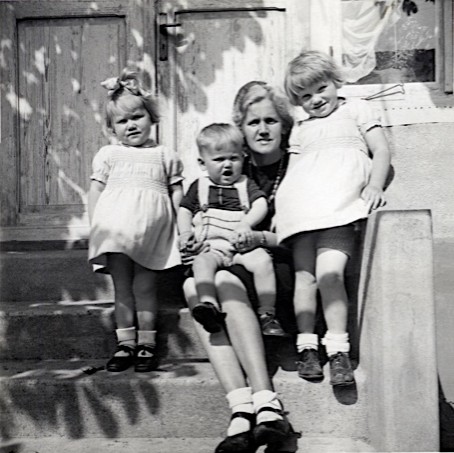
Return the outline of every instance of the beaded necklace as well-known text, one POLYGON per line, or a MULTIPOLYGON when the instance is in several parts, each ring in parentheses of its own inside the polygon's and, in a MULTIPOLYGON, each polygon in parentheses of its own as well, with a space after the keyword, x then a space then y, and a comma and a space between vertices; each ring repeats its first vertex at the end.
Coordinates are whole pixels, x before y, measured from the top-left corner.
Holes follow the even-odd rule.
MULTIPOLYGON (((271 205, 275 197, 277 190, 286 170, 288 159, 288 153, 284 153, 282 157, 279 162, 279 166, 274 180, 272 189, 269 196, 267 197, 269 205, 271 205)), ((254 165, 253 167, 250 157, 248 160, 248 169, 249 177, 253 177, 254 165)), ((257 166, 256 168, 261 168, 257 166)))

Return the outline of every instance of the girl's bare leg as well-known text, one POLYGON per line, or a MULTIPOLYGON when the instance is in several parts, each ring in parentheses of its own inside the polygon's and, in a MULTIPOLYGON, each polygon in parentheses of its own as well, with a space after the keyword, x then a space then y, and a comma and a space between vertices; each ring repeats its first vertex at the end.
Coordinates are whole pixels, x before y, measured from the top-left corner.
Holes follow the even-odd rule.
POLYGON ((158 307, 157 290, 156 286, 157 272, 146 268, 136 263, 135 263, 134 268, 133 291, 136 306, 138 330, 147 331, 155 330, 158 307))
POLYGON ((133 290, 134 262, 126 255, 118 253, 113 253, 108 255, 108 268, 112 278, 114 286, 115 316, 116 324, 118 329, 129 328, 134 325, 134 320, 135 306, 133 290))
POLYGON ((348 298, 345 287, 344 278, 344 273, 348 258, 346 254, 340 251, 331 249, 319 249, 317 252, 317 259, 316 272, 319 290, 320 290, 325 318, 329 332, 339 334, 347 332, 348 307, 348 298))
POLYGON ((316 258, 314 245, 311 235, 300 235, 293 240, 292 246, 293 257, 295 272, 294 309, 299 333, 313 333, 315 325, 315 318, 317 299, 316 300, 317 286, 315 275, 315 264, 316 258))

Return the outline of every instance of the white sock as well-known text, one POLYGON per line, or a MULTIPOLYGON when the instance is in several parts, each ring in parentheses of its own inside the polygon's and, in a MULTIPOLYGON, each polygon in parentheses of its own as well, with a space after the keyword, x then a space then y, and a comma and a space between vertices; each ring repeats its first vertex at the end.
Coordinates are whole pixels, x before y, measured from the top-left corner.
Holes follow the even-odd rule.
MULTIPOLYGON (((116 329, 116 333, 118 344, 130 347, 135 349, 136 343, 136 330, 134 326, 126 328, 116 329)), ((128 354, 122 351, 118 351, 120 352, 115 353, 115 356, 127 356, 128 354)))
MULTIPOLYGON (((254 413, 251 388, 249 387, 234 389, 226 395, 230 407, 232 411, 232 414, 238 412, 244 412, 252 414, 254 413)), ((231 420, 227 432, 227 436, 234 436, 234 435, 249 431, 251 427, 250 421, 242 417, 236 417, 231 420)))
POLYGON ((313 349, 318 350, 318 335, 316 334, 304 333, 299 333, 297 336, 296 344, 298 353, 302 352, 305 349, 313 349))
POLYGON ((344 352, 348 353, 350 351, 349 334, 347 333, 336 334, 329 331, 327 331, 324 338, 322 340, 322 344, 325 346, 328 357, 334 355, 339 352, 344 352))
POLYGON ((281 404, 277 397, 277 393, 273 392, 269 390, 263 390, 253 394, 252 396, 255 413, 257 414, 257 424, 266 422, 279 420, 283 420, 283 417, 279 414, 271 410, 264 410, 260 411, 260 409, 268 407, 272 409, 276 409, 281 410, 283 409, 281 404))
MULTIPOLYGON (((145 345, 153 347, 157 346, 156 345, 156 339, 157 331, 155 330, 138 330, 137 335, 138 333, 138 340, 137 342, 139 346, 141 345, 145 345)), ((140 351, 138 355, 146 357, 147 356, 151 356, 152 354, 146 351, 140 351)))

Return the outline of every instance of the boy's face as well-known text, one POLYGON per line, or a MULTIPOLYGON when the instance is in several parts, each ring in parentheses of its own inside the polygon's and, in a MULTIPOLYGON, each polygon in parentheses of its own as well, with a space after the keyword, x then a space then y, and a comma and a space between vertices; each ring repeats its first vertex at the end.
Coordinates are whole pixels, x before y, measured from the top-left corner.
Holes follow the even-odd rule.
POLYGON ((309 86, 300 93, 299 103, 305 111, 307 113, 312 117, 316 117, 320 118, 328 116, 334 111, 337 106, 338 101, 337 88, 333 81, 321 81, 309 86))
POLYGON ((204 148, 199 159, 202 169, 206 170, 210 178, 215 184, 228 186, 233 184, 241 177, 244 158, 243 151, 242 149, 237 149, 230 145, 225 145, 216 149, 214 146, 204 148))

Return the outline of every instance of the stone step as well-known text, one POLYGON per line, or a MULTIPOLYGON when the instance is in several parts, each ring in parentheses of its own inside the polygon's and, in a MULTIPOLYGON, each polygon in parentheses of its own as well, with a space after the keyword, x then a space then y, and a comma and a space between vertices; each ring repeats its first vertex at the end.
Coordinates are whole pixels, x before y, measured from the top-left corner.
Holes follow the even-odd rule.
MULTIPOLYGON (((99 438, 113 439, 124 438, 219 438, 224 437, 230 414, 224 394, 210 364, 197 362, 169 362, 161 364, 159 370, 151 373, 136 373, 131 369, 121 373, 110 373, 103 370, 88 375, 86 370, 100 368, 104 363, 100 361, 45 361, 29 362, 2 362, 0 382, 1 431, 4 439, 21 438, 68 438, 72 439, 99 438)), ((303 437, 368 439, 366 420, 368 404, 364 373, 359 369, 355 370, 357 382, 355 386, 341 388, 334 391, 326 377, 323 382, 315 384, 300 379, 294 371, 274 370, 273 382, 283 401, 290 420, 295 430, 303 433, 303 437)))
MULTIPOLYGON (((86 249, 52 250, 27 250, 19 247, 19 250, 2 248, 0 255, 0 282, 0 301, 58 301, 105 300, 113 300, 114 293, 110 276, 91 272, 91 267, 87 261, 88 253, 86 249)), ((158 280, 158 296, 163 306, 177 306, 183 304, 182 286, 183 278, 183 267, 176 267, 165 271, 161 271, 158 280)))
MULTIPOLYGON (((103 438, 91 439, 41 438, 22 438, 12 439, 0 443, 0 451, 27 453, 45 452, 86 453, 212 453, 222 438, 130 438, 101 439, 103 438)), ((343 452, 347 453, 362 452, 370 452, 374 451, 368 444, 360 440, 347 438, 325 437, 304 436, 297 441, 297 451, 308 453, 324 453, 343 452)), ((263 453, 266 447, 260 447, 256 453, 263 453)))
MULTIPOLYGON (((49 302, 0 302, 0 360, 74 359, 106 359, 112 354, 116 341, 114 332, 113 303, 105 301, 49 302)), ((176 308, 160 309, 158 324, 159 355, 167 358, 204 359, 206 355, 193 326, 192 318, 187 308, 176 308)))

